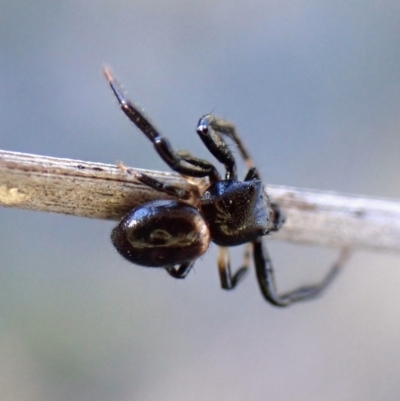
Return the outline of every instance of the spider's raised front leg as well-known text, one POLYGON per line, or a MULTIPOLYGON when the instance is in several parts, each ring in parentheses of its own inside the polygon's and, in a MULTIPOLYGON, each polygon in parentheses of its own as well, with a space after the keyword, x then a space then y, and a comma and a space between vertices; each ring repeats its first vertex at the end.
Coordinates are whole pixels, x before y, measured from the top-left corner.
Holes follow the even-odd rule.
POLYGON ((209 177, 211 182, 219 181, 220 177, 215 167, 210 162, 193 157, 180 157, 179 152, 175 152, 166 138, 162 136, 156 128, 138 107, 126 97, 122 89, 109 70, 104 67, 104 74, 110 85, 117 99, 122 110, 126 115, 142 132, 153 144, 160 157, 175 171, 181 174, 194 177, 209 177))
POLYGON ((340 254, 338 259, 331 268, 321 282, 313 285, 303 286, 281 295, 278 294, 277 291, 272 263, 265 245, 265 241, 260 237, 259 239, 253 242, 253 253, 258 281, 262 294, 267 301, 276 306, 283 307, 288 306, 294 303, 311 299, 316 297, 321 294, 337 275, 343 265, 347 260, 350 255, 350 251, 347 249, 343 249, 340 254))

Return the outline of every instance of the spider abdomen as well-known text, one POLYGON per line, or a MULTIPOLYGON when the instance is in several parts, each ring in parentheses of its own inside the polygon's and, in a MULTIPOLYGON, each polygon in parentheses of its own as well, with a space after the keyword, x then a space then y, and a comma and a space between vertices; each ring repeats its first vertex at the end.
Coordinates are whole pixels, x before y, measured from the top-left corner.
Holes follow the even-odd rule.
POLYGON ((126 215, 112 233, 111 238, 116 249, 123 257, 132 262, 143 266, 154 267, 166 267, 191 261, 199 257, 207 250, 210 240, 210 232, 203 218, 197 209, 182 202, 165 200, 159 200, 150 202, 138 207, 126 215))
POLYGON ((201 201, 202 214, 210 229, 211 235, 211 240, 218 245, 228 247, 242 244, 253 241, 263 235, 267 234, 271 229, 270 206, 268 197, 263 189, 263 185, 260 180, 254 179, 249 181, 223 180, 217 182, 206 190, 203 195, 201 201))

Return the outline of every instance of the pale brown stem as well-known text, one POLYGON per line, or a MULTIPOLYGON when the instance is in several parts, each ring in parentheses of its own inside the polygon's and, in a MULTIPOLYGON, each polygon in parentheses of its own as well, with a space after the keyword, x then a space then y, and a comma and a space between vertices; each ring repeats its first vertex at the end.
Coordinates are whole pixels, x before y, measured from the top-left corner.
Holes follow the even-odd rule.
MULTIPOLYGON (((154 199, 167 198, 167 196, 143 185, 115 165, 111 165, 12 152, 0 150, 0 206, 61 213, 93 218, 118 220, 127 212, 138 205, 154 199)), ((278 233, 274 233, 271 238, 299 243, 306 243, 344 248, 367 248, 381 250, 400 251, 400 201, 394 201, 303 189, 268 185, 268 192, 272 201, 279 203, 288 218, 285 225, 278 233)), ((193 188, 185 179, 174 173, 139 170, 160 180, 189 189, 193 188)))

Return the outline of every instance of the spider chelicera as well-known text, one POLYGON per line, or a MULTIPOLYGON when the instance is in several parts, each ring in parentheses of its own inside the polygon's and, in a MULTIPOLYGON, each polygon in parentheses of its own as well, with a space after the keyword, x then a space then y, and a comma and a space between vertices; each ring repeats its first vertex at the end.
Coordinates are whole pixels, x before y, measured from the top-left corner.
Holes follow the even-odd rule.
POLYGON ((211 241, 219 246, 218 265, 222 289, 231 290, 244 278, 249 266, 252 252, 259 286, 266 301, 281 307, 316 297, 329 285, 338 272, 345 258, 344 252, 320 283, 300 287, 284 294, 278 294, 276 287, 272 265, 265 243, 265 234, 279 230, 285 219, 278 205, 270 201, 260 176, 237 132, 232 124, 208 114, 200 118, 197 127, 197 133, 209 151, 225 168, 225 176, 223 180, 214 165, 205 160, 197 158, 185 151, 174 151, 169 143, 136 105, 127 98, 109 70, 105 68, 104 73, 124 113, 153 144, 158 154, 171 169, 181 174, 184 178, 197 177, 208 178, 209 186, 200 195, 185 189, 167 184, 142 173, 134 173, 129 169, 121 166, 126 172, 133 175, 140 182, 156 190, 173 196, 176 200, 155 200, 139 206, 127 214, 113 231, 111 237, 115 248, 125 259, 142 266, 164 268, 173 278, 184 279, 194 265, 195 260, 205 253, 211 241), (240 154, 246 164, 248 171, 243 181, 238 180, 235 159, 223 137, 229 137, 237 146, 240 154), (228 247, 241 245, 246 244, 243 265, 236 272, 232 273, 229 258, 228 247))

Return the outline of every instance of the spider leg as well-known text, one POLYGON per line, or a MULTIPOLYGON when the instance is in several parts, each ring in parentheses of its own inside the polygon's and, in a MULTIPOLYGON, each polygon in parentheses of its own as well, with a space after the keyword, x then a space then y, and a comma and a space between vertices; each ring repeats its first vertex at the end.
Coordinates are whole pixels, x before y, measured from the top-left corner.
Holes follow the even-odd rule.
POLYGON ((350 255, 349 249, 343 249, 339 256, 338 260, 334 264, 321 282, 313 285, 303 286, 281 295, 278 294, 277 291, 272 263, 265 245, 265 243, 261 238, 253 242, 253 253, 258 281, 262 294, 267 301, 276 306, 283 307, 288 306, 294 303, 314 298, 321 294, 330 283, 332 282, 339 272, 342 266, 347 260, 350 255))
POLYGON ((220 177, 215 167, 210 163, 206 161, 198 162, 199 159, 193 158, 196 161, 192 162, 189 158, 180 157, 178 153, 173 150, 168 140, 162 136, 156 128, 144 114, 137 105, 130 101, 125 95, 122 89, 109 70, 104 67, 104 74, 110 85, 117 99, 122 110, 126 115, 142 132, 152 143, 161 158, 175 171, 182 174, 194 177, 204 177, 209 176, 211 182, 219 181, 220 177))
POLYGON ((260 179, 259 176, 258 172, 256 168, 257 167, 251 167, 248 171, 244 179, 244 181, 250 181, 254 179, 260 179))
POLYGON ((220 162, 224 164, 227 171, 226 175, 226 179, 235 178, 236 171, 235 160, 230 150, 220 134, 230 137, 238 147, 240 153, 248 168, 251 169, 254 164, 249 154, 239 136, 233 124, 225 120, 215 118, 213 115, 209 114, 200 118, 197 128, 197 132, 205 145, 209 150, 220 162))
POLYGON ((218 256, 218 266, 220 277, 221 286, 223 289, 230 290, 236 287, 237 284, 244 278, 247 273, 250 262, 250 251, 251 243, 246 244, 246 245, 243 263, 241 267, 232 275, 230 264, 229 252, 228 248, 224 247, 219 247, 218 256))
POLYGON ((130 169, 126 169, 127 173, 133 175, 137 180, 146 185, 156 190, 167 194, 182 200, 188 200, 192 197, 192 193, 189 191, 179 187, 167 184, 153 178, 146 174, 137 172, 133 173, 130 169))
POLYGON ((178 279, 184 279, 190 271, 194 265, 194 261, 190 261, 192 262, 188 262, 184 263, 177 267, 171 266, 173 267, 165 267, 165 269, 171 277, 178 279))
POLYGON ((226 172, 225 179, 237 179, 236 164, 234 157, 232 153, 227 144, 220 134, 218 129, 214 126, 212 124, 213 121, 217 121, 214 116, 210 115, 206 115, 199 120, 197 128, 197 132, 204 144, 208 149, 220 163, 224 164, 226 172))

